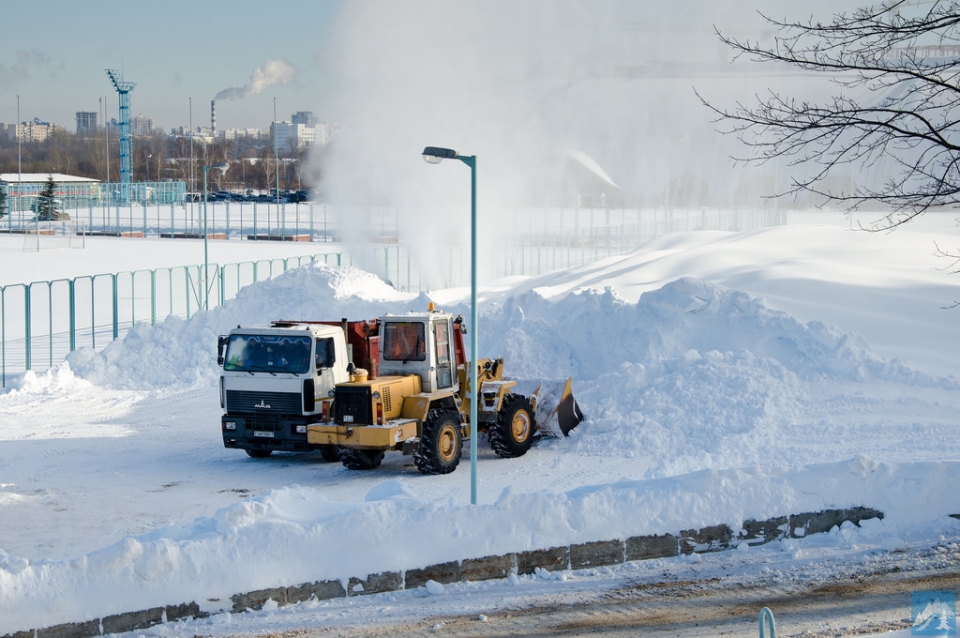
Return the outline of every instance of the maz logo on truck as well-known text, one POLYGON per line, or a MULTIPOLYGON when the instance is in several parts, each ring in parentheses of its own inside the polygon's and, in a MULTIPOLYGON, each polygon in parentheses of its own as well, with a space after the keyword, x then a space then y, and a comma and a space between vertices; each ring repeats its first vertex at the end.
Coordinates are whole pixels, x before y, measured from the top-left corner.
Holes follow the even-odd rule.
POLYGON ((272 407, 268 404, 266 404, 264 399, 261 399, 261 401, 253 406, 254 408, 269 409, 272 407))

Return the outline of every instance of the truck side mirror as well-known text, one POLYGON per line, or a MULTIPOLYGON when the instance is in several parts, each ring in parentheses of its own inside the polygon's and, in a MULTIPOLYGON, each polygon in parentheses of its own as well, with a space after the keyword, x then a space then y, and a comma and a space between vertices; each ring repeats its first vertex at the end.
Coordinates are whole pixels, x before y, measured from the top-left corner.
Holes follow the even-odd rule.
POLYGON ((218 337, 217 356, 217 360, 218 366, 223 366, 225 359, 225 348, 229 340, 229 336, 221 335, 218 337))

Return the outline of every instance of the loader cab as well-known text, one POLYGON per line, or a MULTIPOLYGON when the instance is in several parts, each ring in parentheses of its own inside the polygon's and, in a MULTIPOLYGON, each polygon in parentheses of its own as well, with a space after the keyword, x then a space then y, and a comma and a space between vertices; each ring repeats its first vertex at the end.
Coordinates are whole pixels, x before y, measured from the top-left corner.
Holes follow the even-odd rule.
POLYGON ((432 311, 423 314, 389 315, 381 318, 380 331, 380 352, 379 375, 404 375, 415 374, 420 377, 422 392, 429 393, 450 389, 458 390, 458 380, 453 347, 453 316, 447 313, 432 311))

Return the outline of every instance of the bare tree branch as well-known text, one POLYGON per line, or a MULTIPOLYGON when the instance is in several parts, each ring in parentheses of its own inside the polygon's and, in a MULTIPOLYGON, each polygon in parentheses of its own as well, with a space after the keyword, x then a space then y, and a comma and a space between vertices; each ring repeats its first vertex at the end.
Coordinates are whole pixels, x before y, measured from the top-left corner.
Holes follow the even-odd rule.
POLYGON ((698 99, 713 112, 720 131, 737 136, 749 152, 734 159, 744 164, 760 164, 774 160, 807 170, 797 172, 790 187, 776 196, 812 193, 853 210, 868 202, 886 207, 891 212, 871 230, 891 229, 930 209, 960 204, 960 0, 935 1, 925 10, 902 0, 887 4, 834 15, 829 23, 778 20, 762 16, 778 32, 770 45, 729 37, 718 31, 717 36, 740 58, 789 67, 824 76, 837 87, 834 97, 819 105, 770 91, 766 96, 755 95, 750 105, 739 102, 732 108, 717 107, 697 91, 698 99), (894 167, 881 184, 858 184, 845 193, 827 187, 826 180, 841 167, 863 170, 883 165, 894 167))

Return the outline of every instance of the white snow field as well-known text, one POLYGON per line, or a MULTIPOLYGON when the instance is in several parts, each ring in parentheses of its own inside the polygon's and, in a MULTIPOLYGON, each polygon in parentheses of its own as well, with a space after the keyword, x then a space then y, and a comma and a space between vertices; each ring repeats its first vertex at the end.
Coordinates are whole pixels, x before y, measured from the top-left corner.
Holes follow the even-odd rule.
MULTIPOLYGON (((259 461, 221 445, 215 338, 237 324, 263 324, 273 319, 363 319, 394 311, 423 310, 429 302, 469 317, 469 291, 461 289, 418 295, 398 292, 373 275, 351 267, 308 266, 245 289, 222 308, 135 329, 100 353, 78 350, 61 366, 41 375, 28 373, 0 397, 0 634, 193 601, 207 611, 229 610, 231 594, 420 567, 447 561, 645 534, 659 534, 723 523, 738 531, 745 520, 856 506, 876 508, 886 515, 809 538, 784 540, 704 557, 713 570, 802 571, 808 577, 868 561, 901 550, 959 541, 960 473, 960 340, 956 339, 958 279, 937 249, 958 250, 958 227, 953 215, 931 214, 890 234, 853 231, 842 216, 815 212, 784 227, 741 233, 699 232, 663 237, 628 255, 534 279, 484 282, 481 292, 480 356, 504 356, 510 377, 570 377, 586 420, 565 439, 542 439, 521 459, 498 459, 480 439, 478 506, 470 505, 469 455, 451 476, 421 476, 409 457, 391 453, 374 472, 353 472, 312 455, 277 454, 259 461)), ((693 559, 680 557, 607 568, 320 602, 172 622, 139 632, 145 635, 219 635, 373 623, 390 618, 479 610, 564 588, 601 588, 608 579, 676 570, 693 559)), ((165 241, 116 240, 141 252, 172 250, 165 241)), ((110 252, 88 249, 68 254, 75 269, 110 252)), ((21 252, 0 253, 4 272, 24 268, 21 252)))

